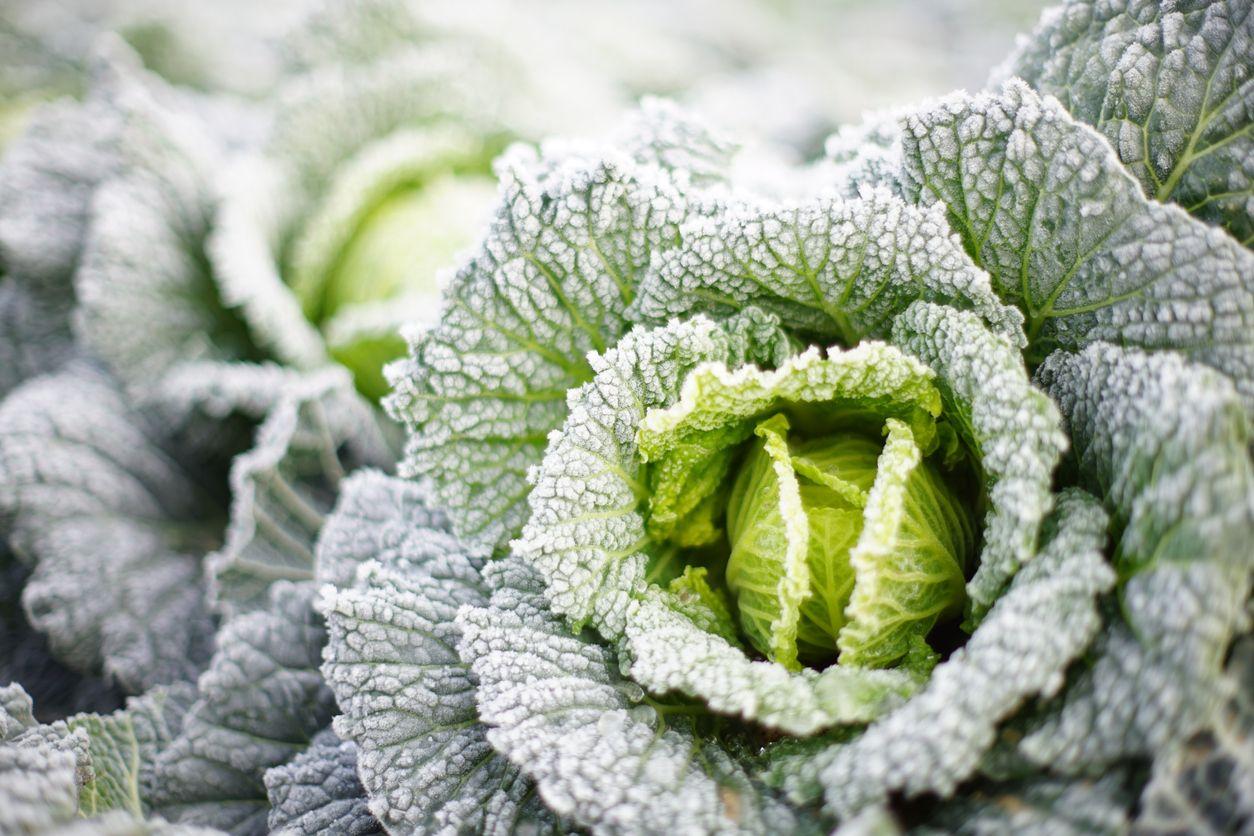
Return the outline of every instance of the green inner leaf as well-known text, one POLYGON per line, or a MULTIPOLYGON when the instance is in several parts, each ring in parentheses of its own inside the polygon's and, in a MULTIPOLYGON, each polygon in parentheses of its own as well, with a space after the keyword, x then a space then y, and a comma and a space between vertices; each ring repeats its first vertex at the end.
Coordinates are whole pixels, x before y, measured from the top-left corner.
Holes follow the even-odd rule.
POLYGON ((374 206, 365 216, 319 288, 310 288, 302 301, 318 320, 327 320, 348 306, 394 298, 402 294, 437 291, 436 273, 452 264, 453 256, 471 243, 496 195, 496 183, 486 175, 444 173, 427 182, 403 187, 374 206))

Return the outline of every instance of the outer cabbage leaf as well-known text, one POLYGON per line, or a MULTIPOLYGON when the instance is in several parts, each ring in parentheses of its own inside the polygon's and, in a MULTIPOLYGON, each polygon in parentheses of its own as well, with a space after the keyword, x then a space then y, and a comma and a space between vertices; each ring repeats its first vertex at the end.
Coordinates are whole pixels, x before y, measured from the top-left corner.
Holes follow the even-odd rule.
POLYGON ((82 260, 75 275, 75 291, 80 303, 74 322, 84 343, 136 392, 152 390, 173 367, 184 361, 226 361, 260 359, 260 355, 238 315, 223 304, 204 249, 218 201, 211 180, 225 155, 199 117, 161 99, 162 91, 151 78, 133 78, 113 104, 125 126, 117 141, 131 157, 95 192, 82 260))
POLYGON ((1224 226, 1247 247, 1254 241, 1254 139, 1250 132, 1250 117, 1254 102, 1254 81, 1249 74, 1249 57, 1254 34, 1254 17, 1249 0, 1176 0, 1162 3, 1151 0, 1069 0, 1048 12, 1004 69, 1030 82, 1039 92, 1056 96, 1074 117, 1096 127, 1112 143, 1124 165, 1136 176, 1149 198, 1177 203, 1201 219, 1224 226))
POLYGON ((77 815, 79 790, 82 782, 91 776, 86 732, 61 734, 48 727, 38 727, 34 719, 30 699, 18 684, 0 687, 0 777, 0 827, 6 833, 36 833, 73 819, 77 815))
POLYGON ((989 502, 982 529, 983 542, 977 571, 967 584, 971 624, 977 623, 1019 568, 1036 554, 1038 529, 1052 505, 1051 478, 1066 444, 1056 407, 1030 383, 1019 353, 1008 340, 987 330, 975 315, 927 303, 915 303, 893 323, 892 342, 914 355, 935 372, 945 416, 979 464, 989 502))
POLYGON ((1128 786, 1133 780, 1118 771, 1096 779, 1068 779, 1046 776, 1003 783, 973 785, 966 795, 942 807, 919 832, 926 834, 960 834, 964 836, 1004 833, 1026 834, 1030 836, 1115 836, 1129 832, 1128 810, 1134 802, 1135 796, 1128 786))
POLYGON ((488 604, 463 608, 457 619, 463 634, 459 648, 479 680, 477 695, 480 718, 491 727, 488 737, 492 744, 535 781, 547 807, 596 833, 681 832, 805 832, 802 824, 785 805, 766 794, 716 741, 696 735, 681 716, 668 716, 664 707, 652 708, 637 684, 619 675, 615 655, 594 641, 571 634, 564 620, 548 611, 542 579, 513 557, 491 565, 484 574, 494 589, 488 604))
POLYGON ((690 220, 680 231, 682 245, 661 255, 641 286, 629 315, 636 319, 656 323, 697 310, 721 314, 754 305, 777 315, 785 326, 801 333, 852 346, 865 337, 886 336, 893 317, 918 298, 971 309, 1012 340, 1021 340, 1019 313, 999 302, 987 275, 968 259, 940 212, 912 206, 882 188, 853 201, 827 198, 793 207, 733 205, 690 220))
POLYGON ((876 722, 851 743, 830 745, 815 754, 781 758, 772 768, 772 780, 788 789, 795 802, 810 802, 822 794, 826 809, 841 820, 872 806, 887 803, 893 794, 953 796, 957 786, 976 771, 985 752, 993 745, 998 725, 1033 696, 1051 696, 1063 686, 1065 668, 1084 651, 1102 627, 1097 605, 1098 597, 1113 586, 1115 577, 1103 558, 1107 519, 1096 500, 1079 490, 1064 493, 1055 514, 1046 522, 1042 552, 1018 574, 967 643, 933 671, 927 684, 904 705, 876 722))
POLYGON ((366 464, 384 466, 393 460, 371 407, 353 391, 349 377, 341 370, 329 370, 294 382, 258 430, 255 448, 235 458, 231 474, 232 516, 223 549, 209 557, 206 567, 211 579, 210 593, 216 607, 230 616, 264 607, 270 585, 278 578, 296 582, 315 578, 315 541, 346 474, 366 464))
POLYGON ((93 98, 80 105, 66 100, 38 107, 23 133, 4 149, 0 162, 0 274, 0 395, 30 376, 54 370, 75 353, 69 321, 73 305, 71 278, 80 258, 94 190, 114 167, 108 133, 116 123, 105 102, 93 98))
POLYGON ((22 277, 32 288, 47 292, 65 291, 80 258, 89 216, 91 198, 97 185, 113 171, 114 161, 110 145, 110 127, 116 124, 105 101, 90 99, 81 106, 67 100, 47 105, 36 112, 23 135, 6 148, 0 168, 0 257, 9 273, 22 277))
POLYGON ((65 299, 47 299, 17 277, 0 275, 0 398, 27 378, 53 371, 71 358, 75 352, 69 321, 69 309, 72 302, 65 299))
POLYGON ((881 187, 900 197, 901 133, 898 123, 903 113, 894 109, 868 114, 860 124, 842 126, 824 143, 824 168, 829 166, 837 193, 848 199, 859 197, 867 187, 881 187))
POLYGON ((1151 778, 1142 795, 1135 825, 1138 834, 1162 834, 1196 832, 1219 834, 1244 832, 1254 825, 1254 638, 1248 634, 1236 643, 1227 672, 1233 680, 1234 692, 1222 715, 1213 727, 1191 737, 1182 746, 1165 751, 1156 758, 1151 778))
POLYGON ((316 580, 342 588, 352 587, 358 567, 370 561, 390 564, 402 561, 405 554, 421 554, 423 540, 433 531, 447 532, 449 527, 446 515, 432 504, 429 490, 415 482, 397 479, 373 469, 362 469, 342 482, 334 510, 326 519, 316 546, 316 580))
POLYGON ((87 343, 129 384, 151 385, 153 376, 181 356, 247 356, 251 351, 234 318, 220 306, 199 247, 213 212, 206 172, 255 120, 250 111, 172 89, 141 69, 137 57, 119 42, 107 38, 93 58, 89 92, 83 104, 57 103, 40 111, 26 134, 15 143, 0 169, 0 248, 10 282, 24 291, 33 310, 6 313, 41 321, 21 323, 32 338, 67 330, 76 292, 86 304, 75 316, 87 343), (134 328, 137 318, 149 327, 134 328))
POLYGON ((46 633, 57 656, 82 671, 98 671, 132 692, 155 684, 191 678, 208 658, 214 629, 204 605, 198 556, 213 545, 222 527, 216 502, 168 452, 168 441, 148 417, 129 408, 108 377, 83 366, 25 383, 0 406, 0 513, 10 521, 12 546, 33 568, 23 599, 32 625, 46 633))
POLYGON ((454 620, 459 607, 487 601, 477 561, 444 528, 422 528, 432 517, 410 483, 367 472, 346 483, 343 497, 319 548, 319 562, 336 568, 331 574, 343 578, 350 564, 361 561, 355 578, 337 588, 326 586, 321 606, 330 631, 322 670, 343 711, 334 723, 337 735, 358 745, 358 772, 369 795, 371 810, 388 829, 406 831, 507 833, 523 826, 552 830, 552 818, 534 798, 534 787, 489 745, 475 707, 476 678, 456 652, 459 630, 454 620), (376 524, 362 526, 364 512, 376 524))
POLYGON ((1120 575, 1119 610, 1093 650, 1091 660, 1057 704, 1031 727, 1018 749, 1032 761, 1062 772, 1091 769, 1119 758, 1160 752, 1212 722, 1228 691, 1221 665, 1233 636, 1248 626, 1245 608, 1251 585, 1250 538, 1254 528, 1254 470, 1248 453, 1250 421, 1232 384, 1217 373, 1170 354, 1152 355, 1098 343, 1079 354, 1056 354, 1043 365, 1038 376, 1067 419, 1074 450, 1070 462, 1080 482, 1102 497, 1111 512, 1116 539, 1115 566, 1120 575))
POLYGON ((1078 349, 1098 339, 1152 350, 1174 349, 1230 375, 1250 405, 1254 400, 1254 255, 1220 231, 1194 220, 1180 209, 1148 201, 1101 135, 1070 117, 1054 99, 1042 99, 1020 82, 1010 82, 999 95, 952 96, 908 117, 904 123, 904 188, 908 196, 926 203, 941 202, 971 257, 991 274, 994 289, 1002 298, 1019 306, 1026 316, 1030 361, 1039 361, 1054 348, 1078 349))
POLYGON ((330 832, 359 836, 381 832, 381 825, 368 811, 364 792, 356 772, 356 749, 353 744, 339 740, 329 728, 315 736, 308 749, 286 764, 269 770, 265 773, 265 782, 271 806, 268 821, 269 832, 283 834, 314 834, 330 832))
POLYGON ((17 684, 0 689, 0 772, 7 774, 0 795, 0 828, 6 833, 46 832, 79 818, 105 817, 97 820, 102 831, 108 826, 149 833, 147 825, 140 820, 146 809, 142 798, 146 771, 152 759, 177 731, 190 688, 183 684, 171 690, 159 689, 129 701, 126 708, 108 715, 80 714, 49 725, 36 725, 30 699, 17 684))
POLYGON ((481 244, 450 280, 439 325, 411 336, 410 359, 392 366, 388 376, 395 389, 387 408, 410 432, 402 474, 430 477, 459 537, 472 544, 501 549, 526 521, 527 470, 542 458, 547 433, 558 427, 566 416, 566 391, 592 378, 587 352, 606 350, 627 328, 624 312, 655 249, 673 244, 687 211, 685 192, 694 191, 692 165, 704 177, 724 153, 722 146, 660 105, 650 105, 614 151, 547 146, 541 155, 517 146, 496 164, 502 191, 501 204, 481 244))
POLYGON ((214 827, 240 834, 265 833, 269 802, 263 780, 266 770, 289 760, 308 745, 316 733, 331 721, 333 700, 317 669, 326 632, 311 608, 312 584, 298 585, 280 580, 271 587, 269 607, 233 619, 219 631, 215 656, 198 682, 197 693, 180 733, 156 758, 145 798, 154 812, 176 822, 214 827))
POLYGON ((64 665, 52 654, 46 637, 31 625, 21 604, 21 595, 31 569, 0 542, 0 682, 20 683, 38 706, 38 719, 46 723, 79 712, 107 713, 121 707, 124 701, 124 694, 101 677, 85 675, 64 665))

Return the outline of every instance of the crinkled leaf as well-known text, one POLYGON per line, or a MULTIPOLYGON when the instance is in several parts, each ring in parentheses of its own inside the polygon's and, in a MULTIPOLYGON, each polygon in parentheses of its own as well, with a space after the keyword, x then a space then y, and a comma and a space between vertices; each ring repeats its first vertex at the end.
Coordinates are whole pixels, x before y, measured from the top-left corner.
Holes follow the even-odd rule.
POLYGON ((215 606, 230 616, 264 607, 270 585, 279 578, 292 581, 311 580, 315 574, 314 545, 326 515, 331 511, 344 476, 363 465, 386 466, 392 459, 371 407, 355 393, 348 377, 339 369, 311 375, 291 386, 257 432, 256 447, 234 459, 231 475, 232 498, 231 521, 223 549, 210 557, 206 566, 212 580, 210 592, 215 606))
POLYGON ((1042 99, 1020 82, 1009 82, 1000 94, 956 95, 942 100, 904 119, 904 191, 913 199, 942 204, 969 255, 991 274, 994 289, 1003 299, 1020 307, 1026 317, 1030 360, 1039 361, 1054 348, 1078 349, 1098 339, 1154 350, 1173 349, 1230 374, 1249 403, 1254 401, 1254 254, 1223 233, 1191 218, 1182 210, 1147 200, 1104 139, 1092 129, 1072 119, 1054 99, 1042 99))
POLYGON ((971 623, 977 623, 1019 568, 1036 553, 1038 528, 1052 505, 1051 478, 1067 442, 1062 432, 1057 408, 1031 384, 1018 351, 1005 339, 988 331, 974 315, 935 305, 917 302, 893 323, 892 341, 933 369, 943 402, 943 414, 978 462, 989 505, 981 528, 982 544, 977 571, 967 585, 971 623))
POLYGON ((1004 69, 1026 80, 1042 93, 1056 96, 1074 117, 1096 127, 1117 150, 1120 160, 1139 180, 1147 196, 1162 202, 1173 201, 1198 217, 1223 226, 1248 247, 1254 240, 1254 140, 1249 127, 1254 104, 1254 79, 1250 77, 1249 58, 1254 38, 1254 15, 1249 0, 1155 2, 1151 0, 1070 0, 1049 12, 1004 69))
POLYGON ((488 604, 463 608, 457 619, 463 633, 459 648, 480 682, 477 693, 479 716, 489 725, 488 740, 537 783, 540 795, 549 809, 599 833, 676 832, 781 832, 802 827, 789 810, 762 790, 714 740, 698 736, 679 718, 668 718, 645 703, 638 685, 621 677, 613 654, 598 644, 571 634, 564 621, 548 611, 541 579, 513 557, 489 567, 486 573, 495 590, 488 604))
POLYGON ((84 714, 68 718, 63 725, 71 732, 82 730, 88 737, 92 777, 81 789, 79 795, 79 815, 94 816, 110 810, 123 810, 139 818, 147 809, 146 795, 154 759, 180 731, 192 691, 190 684, 179 683, 169 688, 157 688, 140 697, 129 699, 125 708, 109 715, 84 714))
POLYGON ((88 749, 89 741, 85 732, 58 732, 49 727, 38 727, 34 719, 30 698, 17 683, 0 688, 0 808, 0 830, 6 833, 37 833, 72 820, 77 814, 80 785, 91 776, 88 749))
POLYGON ((305 748, 317 732, 329 723, 335 706, 318 670, 325 631, 311 607, 312 584, 298 585, 280 581, 272 585, 269 607, 231 619, 217 634, 217 649, 209 666, 199 680, 197 698, 187 714, 181 733, 157 756, 146 798, 153 812, 172 821, 219 828, 238 834, 265 833, 269 805, 263 779, 266 770, 285 762, 305 748))
POLYGON ((1044 531, 1042 552, 1018 574, 968 642, 934 670, 926 685, 903 706, 874 723, 852 743, 832 745, 814 755, 782 759, 773 769, 773 780, 783 785, 797 802, 809 802, 822 795, 828 812, 843 819, 873 805, 887 803, 893 794, 950 796, 979 766, 981 757, 993 744, 998 724, 1034 695, 1050 696, 1062 686, 1065 668, 1086 649, 1101 627, 1096 599, 1114 584, 1114 575, 1103 558, 1107 518, 1094 498, 1075 490, 1064 495, 1044 531))
POLYGON ((660 255, 644 281, 629 314, 636 319, 657 323, 695 311, 725 313, 753 305, 778 315, 785 326, 805 334, 851 346, 865 337, 886 336, 893 317, 917 298, 972 309, 1010 339, 1021 339, 1019 314, 999 302, 987 275, 968 259, 940 212, 912 206, 879 188, 855 200, 826 199, 791 207, 763 207, 734 204, 692 219, 681 228, 682 245, 660 255))
POLYGON ((41 721, 50 722, 80 712, 107 713, 121 707, 124 701, 124 693, 97 675, 85 675, 62 664, 51 651, 46 636, 31 626, 20 599, 31 570, 0 541, 0 682, 20 683, 34 701, 41 721))
POLYGON ((1169 353, 1152 355, 1098 343, 1079 354, 1056 354, 1043 365, 1038 376, 1068 422, 1073 448, 1070 463, 1081 483, 1103 498, 1111 513, 1116 540, 1115 566, 1120 575, 1119 610, 1091 654, 1093 658, 1057 704, 1036 722, 1018 748, 1031 760, 1062 772, 1090 769, 1115 759, 1160 751, 1210 723, 1228 692, 1221 668, 1234 633, 1247 627, 1245 608, 1251 587, 1250 536, 1254 528, 1254 472, 1248 451, 1248 419, 1235 388, 1219 374, 1169 353))
POLYGON ((894 663, 923 672, 930 668, 936 657, 925 639, 938 620, 961 608, 964 565, 975 544, 971 521, 935 472, 923 464, 921 447, 907 423, 891 418, 885 422, 886 437, 864 511, 864 525, 849 555, 855 581, 845 615, 848 620, 839 632, 840 665, 882 668, 894 663))
POLYGON ((71 290, 71 277, 80 257, 89 216, 91 198, 97 185, 109 175, 115 164, 109 128, 117 124, 105 101, 89 100, 84 106, 64 100, 39 108, 22 136, 6 147, 0 169, 0 256, 7 271, 21 276, 36 290, 66 293, 71 290))
POLYGON ((369 557, 358 569, 355 582, 325 589, 321 606, 330 632, 322 669, 343 713, 335 720, 335 732, 358 746, 358 772, 370 798, 370 809, 386 827, 396 830, 509 832, 526 821, 550 830, 548 814, 535 803, 531 784, 492 749, 475 709, 476 678, 455 651, 460 631, 453 621, 460 606, 484 603, 486 596, 476 564, 446 530, 412 526, 431 515, 415 498, 413 484, 368 473, 349 482, 339 510, 333 515, 319 549, 320 564, 344 567, 369 557), (381 525, 360 525, 366 504, 381 525))
POLYGON ((1160 753, 1155 761, 1151 778, 1142 795, 1134 831, 1145 836, 1186 832, 1241 833, 1254 826, 1254 638, 1247 634, 1234 647, 1227 672, 1233 680, 1233 695, 1221 716, 1212 728, 1198 732, 1182 745, 1160 753))
POLYGON ((896 195, 900 196, 901 133, 898 123, 902 114, 894 109, 867 115, 862 123, 840 127, 824 144, 824 160, 836 185, 837 193, 848 199, 859 197, 867 187, 881 187, 896 195))
POLYGON ((357 776, 355 746, 336 737, 333 731, 326 729, 315 736, 309 747, 286 764, 268 770, 264 777, 271 808, 268 818, 269 832, 292 836, 332 832, 357 836, 382 832, 381 826, 367 808, 365 792, 357 776))
POLYGON ((691 176, 687 169, 661 167, 674 143, 701 147, 670 113, 659 109, 625 146, 628 152, 550 148, 539 158, 530 149, 514 148, 497 163, 502 192, 501 204, 479 248, 450 281, 439 325, 412 337, 410 358, 391 367, 390 379, 396 389, 388 404, 392 414, 411 432, 402 473, 430 477, 459 537, 500 550, 526 521, 527 471, 542 458, 547 434, 561 424, 567 413, 566 391, 592 378, 586 355, 612 346, 627 328, 624 312, 655 249, 673 244, 687 209, 682 193, 691 176))
POLYGON ((352 586, 358 567, 370 561, 388 564, 402 560, 404 555, 421 555, 424 541, 430 538, 430 531, 448 531, 447 515, 432 506, 430 493, 418 483, 397 479, 379 471, 367 468, 352 474, 342 482, 334 511, 325 521, 316 548, 316 580, 344 589, 352 586))
POLYGON ((126 708, 107 715, 81 714, 47 725, 37 725, 33 718, 31 700, 16 683, 0 690, 0 772, 5 773, 0 792, 0 830, 6 833, 41 833, 79 818, 104 817, 99 827, 103 833, 106 821, 120 832, 149 832, 141 819, 144 812, 144 778, 154 756, 177 732, 190 688, 184 683, 170 690, 159 689, 129 701, 126 708))
POLYGON ((0 407, 0 510, 11 522, 13 547, 34 568, 23 598, 32 625, 47 633, 53 649, 65 662, 85 671, 100 670, 129 691, 140 691, 154 684, 191 678, 208 658, 213 629, 204 605, 198 557, 213 544, 222 527, 216 502, 167 452, 162 432, 148 417, 131 409, 108 378, 83 366, 24 383, 0 407))

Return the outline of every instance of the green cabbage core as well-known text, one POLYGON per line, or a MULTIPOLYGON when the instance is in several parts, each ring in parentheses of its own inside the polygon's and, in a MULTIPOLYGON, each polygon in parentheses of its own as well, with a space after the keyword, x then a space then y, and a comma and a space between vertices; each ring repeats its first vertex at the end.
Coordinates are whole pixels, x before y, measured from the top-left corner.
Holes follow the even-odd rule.
POLYGON ((927 639, 937 622, 960 614, 965 604, 965 582, 976 548, 975 508, 980 496, 967 451, 942 416, 942 400, 929 368, 889 345, 867 342, 851 350, 806 351, 772 371, 746 366, 733 370, 714 364, 697 369, 686 380, 678 403, 646 414, 636 437, 647 470, 647 533, 654 544, 649 579, 665 589, 669 603, 704 628, 736 643, 743 642, 789 670, 838 664, 862 667, 925 670, 938 658, 927 639))
POLYGON ((436 272, 452 265, 454 255, 471 243, 496 195, 496 183, 487 176, 444 174, 426 183, 398 191, 375 206, 363 220, 324 282, 320 310, 321 319, 329 319, 347 306, 390 299, 401 295, 437 292, 436 272))
POLYGON ((373 398, 388 390, 381 367, 404 352, 404 343, 397 333, 402 324, 430 321, 438 314, 440 301, 439 272, 455 267, 455 254, 473 244, 497 200, 497 185, 489 170, 490 150, 483 142, 451 130, 401 131, 369 145, 351 159, 343 162, 299 221, 288 246, 284 280, 292 287, 308 320, 320 329, 330 354, 353 372, 359 389, 373 398))
POLYGON ((963 603, 964 568, 972 548, 973 532, 969 514, 936 465, 906 450, 903 461, 914 462, 902 473, 890 465, 880 479, 880 494, 893 493, 885 502, 869 503, 883 457, 904 455, 887 447, 884 440, 853 432, 807 440, 790 437, 787 418, 781 412, 757 425, 753 442, 736 475, 727 504, 726 523, 730 548, 725 581, 734 600, 741 632, 756 649, 773 660, 797 658, 801 662, 820 666, 841 653, 841 661, 881 666, 930 657, 923 636, 938 619, 958 614, 963 603), (866 639, 849 632, 841 641, 859 574, 865 583, 878 585, 877 604, 892 611, 866 639), (886 528, 892 540, 861 573, 856 572, 850 556, 861 545, 863 554, 880 544, 870 542, 886 528), (891 517, 886 526, 866 518, 871 514, 891 517))

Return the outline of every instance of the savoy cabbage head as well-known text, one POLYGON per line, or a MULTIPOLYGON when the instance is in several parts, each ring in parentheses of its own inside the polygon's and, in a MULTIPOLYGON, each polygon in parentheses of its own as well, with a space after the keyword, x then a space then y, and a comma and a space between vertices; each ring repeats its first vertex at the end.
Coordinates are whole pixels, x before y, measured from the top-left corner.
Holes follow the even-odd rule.
MULTIPOLYGON (((505 4, 487 6, 513 37, 450 4, 365 0, 317 5, 274 54, 281 78, 261 102, 184 89, 147 71, 124 45, 106 39, 92 58, 85 98, 40 109, 0 163, 0 641, 0 676, 28 676, 0 689, 0 833, 942 833, 1243 832, 1254 825, 1252 577, 1254 573, 1254 273, 1249 0, 1069 0, 1047 12, 984 89, 873 114, 831 136, 820 159, 761 170, 697 114, 652 97, 601 139, 525 141, 559 132, 585 135, 649 74, 600 34, 565 52, 550 29, 505 4)), ((578 4, 554 3, 548 14, 587 22, 578 4)))
MULTIPOLYGON (((1152 821, 1167 781, 1184 779, 1181 753, 1198 734, 1218 735, 1229 765, 1210 774, 1221 803, 1195 811, 1219 830, 1249 817, 1247 744, 1226 718, 1239 673, 1228 666, 1233 640, 1248 629, 1254 499, 1249 440, 1254 375, 1254 257, 1241 239, 1249 202, 1249 4, 1071 4, 1050 12, 1011 62, 1013 78, 886 116, 836 137, 801 196, 762 195, 738 178, 729 144, 674 108, 655 102, 602 147, 512 149, 500 164, 504 196, 480 246, 452 277, 439 323, 410 333, 410 358, 391 367, 389 410, 410 432, 401 474, 429 480, 466 552, 496 555, 483 574, 488 602, 462 605, 454 629, 488 742, 528 778, 551 811, 595 831, 705 830, 827 826, 880 811, 904 826, 992 827, 998 813, 977 803, 1005 792, 1035 811, 1040 828, 1085 828, 1066 800, 1087 793, 1109 830, 1152 821)), ((343 711, 337 730, 384 764, 422 757, 378 736, 394 706, 437 697, 444 673, 407 614, 439 575, 370 563, 322 604, 332 631, 325 668, 343 711), (380 695, 368 684, 401 672, 380 695)), ((378 813, 415 782, 408 768, 372 769, 365 786, 378 813)), ((483 796, 474 826, 496 829, 497 796, 483 796)))

